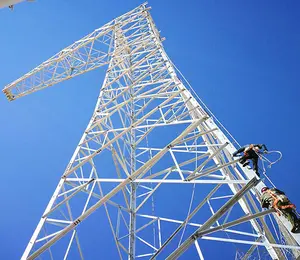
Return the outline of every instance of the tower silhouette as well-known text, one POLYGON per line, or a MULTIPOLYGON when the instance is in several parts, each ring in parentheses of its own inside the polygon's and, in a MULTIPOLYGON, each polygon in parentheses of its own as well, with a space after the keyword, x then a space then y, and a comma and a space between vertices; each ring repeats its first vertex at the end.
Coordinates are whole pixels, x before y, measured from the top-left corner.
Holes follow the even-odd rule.
POLYGON ((100 67, 107 67, 106 73, 92 117, 36 228, 21 259, 85 259, 85 253, 94 242, 91 233, 100 231, 96 228, 109 225, 112 235, 109 239, 115 244, 117 258, 132 259, 140 258, 151 259, 176 259, 188 250, 203 260, 209 243, 217 249, 222 244, 222 250, 231 250, 237 259, 246 259, 267 253, 272 259, 287 259, 299 255, 300 235, 290 233, 291 226, 285 218, 277 216, 272 209, 263 212, 259 204, 260 189, 265 185, 251 169, 241 167, 232 155, 238 147, 237 142, 207 108, 188 84, 178 76, 175 67, 164 50, 161 37, 151 17, 146 3, 115 19, 69 46, 22 77, 5 87, 3 91, 10 101, 100 67), (244 252, 237 251, 235 247, 227 247, 227 243, 243 245, 244 252), (88 242, 82 247, 83 240, 88 242))

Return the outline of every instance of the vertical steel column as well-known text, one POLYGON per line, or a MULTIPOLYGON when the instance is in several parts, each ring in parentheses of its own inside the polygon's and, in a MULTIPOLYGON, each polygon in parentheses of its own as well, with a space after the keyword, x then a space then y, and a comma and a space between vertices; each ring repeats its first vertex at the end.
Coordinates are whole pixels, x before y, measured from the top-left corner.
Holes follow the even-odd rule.
MULTIPOLYGON (((136 220, 136 187, 137 183, 133 182, 131 182, 130 187, 131 185, 130 204, 130 214, 129 235, 129 255, 128 259, 131 260, 135 259, 135 242, 136 220)), ((130 133, 131 159, 130 166, 131 170, 130 174, 133 174, 136 170, 136 161, 135 157, 136 153, 135 146, 135 130, 131 129, 130 133)), ((131 123, 132 125, 135 121, 134 104, 133 93, 132 88, 130 88, 131 102, 131 123)))
MULTIPOLYGON (((4 93, 10 101, 100 67, 109 65, 93 116, 37 227, 21 259, 32 260, 37 258, 48 249, 52 260, 53 256, 50 250, 61 250, 61 246, 51 247, 72 230, 71 241, 76 238, 79 251, 81 251, 76 231, 77 225, 85 220, 101 206, 105 208, 112 231, 121 258, 120 247, 126 254, 125 258, 132 260, 136 258, 148 256, 154 258, 161 252, 200 209, 206 202, 201 202, 169 237, 162 236, 160 222, 164 219, 163 212, 156 216, 150 216, 158 221, 158 239, 160 248, 156 250, 155 239, 152 246, 150 242, 140 239, 155 250, 155 254, 144 252, 144 248, 139 249, 136 244, 140 237, 135 234, 148 225, 140 226, 137 212, 154 193, 161 184, 172 183, 180 183, 190 185, 180 179, 164 178, 173 170, 173 166, 152 175, 150 180, 142 178, 166 153, 171 152, 176 168, 180 172, 185 169, 184 174, 201 170, 200 174, 187 180, 201 178, 217 171, 222 174, 213 177, 224 177, 219 184, 227 184, 234 195, 235 200, 229 200, 230 204, 225 204, 186 241, 177 248, 170 258, 178 256, 191 245, 195 245, 201 259, 203 258, 197 239, 205 235, 249 220, 254 232, 261 241, 226 239, 232 243, 238 242, 253 245, 246 255, 250 255, 257 245, 264 246, 273 259, 286 259, 283 248, 294 249, 294 255, 299 256, 299 247, 293 245, 300 245, 300 235, 290 233, 290 225, 284 217, 275 217, 288 246, 274 237, 265 220, 261 219, 261 213, 258 205, 259 191, 264 184, 260 184, 250 193, 238 200, 237 196, 249 183, 241 191, 236 183, 257 177, 252 170, 236 167, 231 155, 235 151, 235 147, 219 122, 205 106, 201 100, 197 101, 183 83, 177 77, 175 67, 163 49, 162 39, 145 4, 117 18, 59 52, 50 59, 4 88, 4 93), (150 133, 155 127, 184 124, 191 123, 182 133, 167 146, 156 148, 147 143, 144 147, 138 146, 150 133), (104 150, 108 151, 111 145, 112 157, 116 156, 127 177, 118 174, 117 180, 112 174, 109 178, 98 178, 97 168, 103 166, 94 164, 93 159, 104 150), (63 219, 46 219, 65 205, 70 213, 69 199, 76 213, 80 204, 82 192, 89 194, 83 213, 74 220, 71 216, 68 223, 63 219), (229 210, 234 203, 239 204, 246 216, 217 227, 212 228, 212 223, 229 210), (111 218, 105 204, 110 203, 117 208, 124 221, 127 235, 120 237, 116 236, 111 218), (137 202, 139 183, 151 183, 159 183, 141 203, 137 202), (178 153, 178 164, 171 148, 185 142, 186 149, 181 148, 176 152, 189 152, 192 158, 183 162, 178 153), (120 192, 124 192, 125 188, 129 196, 125 195, 126 208, 110 199, 120 192), (102 195, 101 182, 120 183, 106 194, 102 195), (85 189, 92 177, 96 177, 101 196, 93 189, 85 189), (205 154, 194 158, 193 150, 199 144, 207 150, 205 154), (53 222, 62 223, 61 230, 57 231, 57 226, 52 227, 53 222), (41 232, 49 226, 51 228, 48 234, 41 232), (88 205, 91 196, 98 200, 88 205), (157 101, 161 106, 152 108, 152 104, 157 101), (199 167, 195 170, 194 162, 199 160, 199 167), (189 141, 194 139, 196 144, 189 145, 189 141), (160 152, 152 156, 152 149, 160 152), (144 159, 149 151, 151 158, 144 159), (141 160, 135 157, 144 154, 141 160), (121 118, 116 125, 117 115, 121 118), (122 152, 119 142, 124 145, 122 152), (174 108, 173 115, 168 114, 174 108), (160 110, 161 115, 154 114, 160 110), (213 117, 204 119, 208 115, 213 117)), ((66 249, 62 251, 66 258, 72 243, 70 242, 66 249)), ((197 185, 206 183, 205 180, 195 181, 197 185)), ((116 228, 119 236, 120 218, 116 228)), ((178 127, 179 134, 183 127, 178 127)), ((215 191, 211 190, 208 196, 215 191)))
MULTIPOLYGON (((130 214, 129 237, 129 255, 128 259, 131 260, 135 259, 135 243, 136 221, 136 187, 137 183, 133 182, 131 182, 130 209, 130 214)), ((130 174, 133 174, 136 170, 136 141, 135 130, 132 128, 130 132, 130 148, 131 153, 130 158, 131 156, 130 163, 130 174)), ((129 79, 131 86, 129 91, 130 95, 130 101, 131 99, 130 106, 131 110, 130 112, 131 116, 130 120, 132 126, 136 121, 135 111, 134 96, 134 89, 132 88, 134 79, 133 79, 130 74, 129 79)), ((131 66, 131 60, 130 51, 128 51, 129 60, 128 58, 128 60, 131 66)))
POLYGON ((131 187, 130 206, 130 215, 129 234, 129 254, 128 259, 131 260, 135 259, 135 240, 136 222, 136 183, 132 182, 130 183, 131 187))

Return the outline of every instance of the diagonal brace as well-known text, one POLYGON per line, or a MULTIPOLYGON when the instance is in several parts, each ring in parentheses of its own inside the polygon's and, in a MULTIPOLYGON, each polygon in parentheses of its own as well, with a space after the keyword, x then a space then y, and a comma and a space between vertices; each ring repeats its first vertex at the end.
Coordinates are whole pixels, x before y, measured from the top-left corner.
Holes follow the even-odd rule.
POLYGON ((190 174, 186 179, 187 180, 189 180, 194 177, 198 175, 196 174, 198 171, 202 171, 203 167, 210 161, 225 148, 228 144, 227 142, 224 144, 218 149, 211 154, 211 156, 210 156, 193 171, 194 172, 190 174))
POLYGON ((230 227, 246 222, 250 220, 258 218, 272 213, 276 210, 272 208, 267 210, 254 214, 247 215, 238 219, 227 223, 213 228, 209 228, 203 231, 197 233, 197 238, 199 238, 203 236, 211 233, 216 232, 220 230, 223 230, 230 227))
POLYGON ((150 259, 151 260, 156 258, 161 252, 171 241, 178 233, 190 220, 202 207, 206 202, 221 186, 221 184, 217 184, 213 189, 205 198, 206 199, 202 200, 189 216, 186 219, 172 234, 157 251, 150 259))
POLYGON ((168 150, 174 146, 187 135, 200 125, 199 124, 204 120, 203 119, 199 119, 190 125, 176 138, 167 146, 162 150, 158 153, 150 160, 133 173, 131 176, 126 179, 116 187, 110 192, 100 199, 97 203, 92 206, 84 213, 80 216, 72 223, 66 227, 62 230, 50 240, 38 249, 32 254, 26 260, 32 260, 36 258, 51 246, 68 233, 75 228, 78 224, 84 220, 107 201, 131 182, 140 175, 146 174, 146 171, 150 169, 156 162, 160 160, 162 156, 168 152, 168 150))
POLYGON ((190 247, 199 236, 197 235, 200 234, 205 230, 209 228, 219 219, 233 206, 252 188, 258 184, 260 180, 256 179, 256 177, 254 177, 228 201, 212 216, 194 233, 177 248, 167 259, 167 260, 171 260, 176 259, 190 247))

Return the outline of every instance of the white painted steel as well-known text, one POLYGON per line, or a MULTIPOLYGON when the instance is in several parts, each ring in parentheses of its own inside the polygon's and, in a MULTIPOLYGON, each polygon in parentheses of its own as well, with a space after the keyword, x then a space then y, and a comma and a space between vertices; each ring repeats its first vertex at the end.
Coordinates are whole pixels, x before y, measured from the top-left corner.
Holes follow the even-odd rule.
MULTIPOLYGON (((79 224, 101 210, 105 212, 117 251, 117 257, 124 259, 167 257, 166 252, 178 250, 171 241, 176 241, 180 232, 189 236, 197 229, 209 224, 205 230, 213 228, 211 223, 201 219, 201 213, 212 215, 234 198, 256 176, 253 171, 240 166, 231 156, 236 149, 234 140, 203 104, 192 95, 192 89, 188 89, 178 77, 172 63, 163 49, 162 40, 145 3, 131 11, 117 18, 74 43, 20 78, 5 87, 3 91, 10 101, 74 77, 94 69, 107 66, 107 72, 92 117, 35 230, 22 256, 22 260, 29 259, 53 257, 52 252, 61 253, 60 259, 70 259, 73 246, 77 248, 79 259, 84 259, 84 250, 79 242, 80 230, 85 228, 84 222, 78 229, 79 224), (192 211, 185 220, 176 220, 174 216, 169 216, 154 211, 162 205, 171 206, 172 202, 166 202, 166 196, 156 196, 162 189, 166 194, 179 185, 183 193, 191 190, 194 184, 198 191, 192 211), (101 162, 108 159, 107 154, 111 154, 113 169, 103 169, 101 162), (56 243, 60 243, 62 238, 67 239, 66 246, 62 252, 56 252, 56 243), (164 224, 174 225, 172 231, 166 236, 164 224), (137 243, 142 243, 148 250, 140 250, 137 243), (105 190, 106 185, 110 185, 109 191, 105 190), (126 229, 128 234, 121 234, 126 229), (145 224, 142 220, 150 220, 145 224)), ((272 232, 273 227, 262 218, 258 198, 260 189, 266 184, 261 182, 246 196, 242 196, 235 206, 227 209, 231 212, 218 222, 225 226, 236 222, 235 214, 250 216, 245 218, 238 230, 234 228, 214 228, 214 233, 203 236, 199 239, 232 243, 241 243, 249 245, 248 254, 255 256, 257 250, 253 250, 254 246, 262 246, 272 259, 286 259, 284 250, 297 249, 300 242, 300 236, 289 233, 291 227, 285 218, 272 215, 289 230, 284 234, 294 239, 296 244, 283 244, 272 232), (219 238, 216 232, 224 232, 233 238, 219 238)), ((195 253, 202 260, 207 253, 206 248, 193 241, 195 253)), ((188 205, 175 205, 185 211, 188 205)))

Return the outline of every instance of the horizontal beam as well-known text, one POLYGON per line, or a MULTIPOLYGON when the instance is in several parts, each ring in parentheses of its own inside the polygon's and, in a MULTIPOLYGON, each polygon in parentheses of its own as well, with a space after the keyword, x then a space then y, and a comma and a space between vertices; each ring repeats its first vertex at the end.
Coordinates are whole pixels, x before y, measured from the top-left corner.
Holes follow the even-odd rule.
MULTIPOLYGON (((171 179, 167 180, 159 179, 136 179, 131 182, 140 183, 155 183, 176 184, 245 184, 249 181, 247 180, 200 180, 186 181, 178 179, 178 180, 171 179)), ((96 178, 95 181, 96 182, 118 183, 122 183, 125 179, 109 178, 96 178)), ((82 182, 90 180, 89 178, 66 178, 66 181, 73 182, 82 182)))
POLYGON ((58 234, 48 241, 29 256, 26 260, 32 260, 40 256, 43 252, 49 248, 68 233, 72 230, 80 223, 90 216, 91 214, 108 201, 112 197, 125 187, 127 185, 133 181, 139 176, 144 174, 168 152, 168 150, 177 144, 191 132, 195 130, 203 120, 199 119, 190 125, 178 136, 168 145, 163 150, 158 153, 146 163, 134 172, 129 177, 119 184, 92 206, 88 209, 81 215, 75 219, 75 221, 66 227, 58 234))

